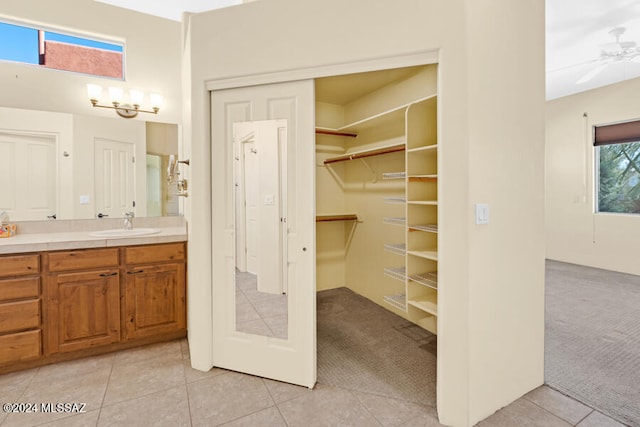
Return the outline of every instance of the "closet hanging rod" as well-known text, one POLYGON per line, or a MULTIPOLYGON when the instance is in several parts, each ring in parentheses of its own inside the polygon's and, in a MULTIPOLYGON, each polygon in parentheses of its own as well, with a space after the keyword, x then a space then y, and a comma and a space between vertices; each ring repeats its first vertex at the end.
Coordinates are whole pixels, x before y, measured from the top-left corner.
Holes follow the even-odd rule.
POLYGON ((316 128, 315 131, 316 134, 321 134, 339 136, 354 137, 354 138, 358 136, 358 134, 354 133, 336 131, 325 129, 316 128))
POLYGON ((401 151, 405 151, 406 147, 404 143, 390 146, 378 148, 352 153, 326 159, 323 163, 326 164, 363 158, 374 156, 401 151))
POLYGON ((358 218, 356 214, 337 214, 335 215, 320 215, 316 216, 316 222, 341 221, 346 220, 358 220, 358 218))

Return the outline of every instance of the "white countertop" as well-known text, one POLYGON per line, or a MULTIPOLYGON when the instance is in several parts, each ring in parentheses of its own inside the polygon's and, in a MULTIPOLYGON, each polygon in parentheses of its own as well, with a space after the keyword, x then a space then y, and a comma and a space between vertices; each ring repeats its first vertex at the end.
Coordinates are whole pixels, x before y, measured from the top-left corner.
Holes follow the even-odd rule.
POLYGON ((73 231, 19 234, 8 238, 0 238, 0 254, 8 254, 32 252, 108 247, 137 245, 187 241, 187 234, 186 225, 175 227, 155 227, 161 231, 155 234, 131 237, 106 238, 90 236, 91 231, 73 231))

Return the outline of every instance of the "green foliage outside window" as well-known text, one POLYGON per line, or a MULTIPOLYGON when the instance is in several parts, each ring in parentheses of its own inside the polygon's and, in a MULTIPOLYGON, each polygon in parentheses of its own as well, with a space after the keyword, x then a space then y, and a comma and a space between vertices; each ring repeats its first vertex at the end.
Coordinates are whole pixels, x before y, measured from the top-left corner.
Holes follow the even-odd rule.
POLYGON ((630 143, 606 145, 598 147, 599 154, 598 212, 629 213, 640 214, 640 141, 630 143))

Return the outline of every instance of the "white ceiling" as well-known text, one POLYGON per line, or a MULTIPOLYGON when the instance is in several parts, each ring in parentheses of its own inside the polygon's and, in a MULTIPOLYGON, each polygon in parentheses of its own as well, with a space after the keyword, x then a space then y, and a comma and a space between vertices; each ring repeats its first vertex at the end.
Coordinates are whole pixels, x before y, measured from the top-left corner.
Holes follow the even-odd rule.
POLYGON ((621 47, 615 44, 617 38, 609 32, 615 28, 623 27, 625 31, 619 38, 619 42, 636 42, 640 47, 640 0, 546 0, 546 67, 547 99, 552 99, 619 82, 624 80, 640 77, 640 51, 632 46, 623 57, 603 59, 600 54, 605 46, 612 52, 619 52, 621 47))
MULTIPOLYGON (((609 51, 614 54, 620 51, 615 35, 609 33, 615 28, 624 28, 624 33, 619 36, 620 43, 635 42, 640 46, 640 0, 546 0, 546 99, 553 99, 633 78, 640 77, 640 50, 632 46, 623 57, 602 58, 601 53, 604 45, 608 44, 609 51)), ((243 3, 242 0, 97 0, 104 3, 170 19, 180 21, 183 11, 196 13, 243 3)))
POLYGON ((196 13, 226 7, 243 3, 243 0, 148 0, 95 0, 100 2, 128 9, 173 20, 180 21, 182 17, 182 12, 189 12, 196 13))

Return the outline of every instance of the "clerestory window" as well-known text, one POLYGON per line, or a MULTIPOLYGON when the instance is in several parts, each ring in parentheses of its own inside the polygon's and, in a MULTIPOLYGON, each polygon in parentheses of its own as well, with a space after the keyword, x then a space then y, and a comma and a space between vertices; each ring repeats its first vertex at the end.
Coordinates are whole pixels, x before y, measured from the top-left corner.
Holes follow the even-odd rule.
POLYGON ((104 41, 91 38, 51 31, 41 28, 0 21, 0 60, 37 65, 42 67, 124 80, 124 44, 104 41))

